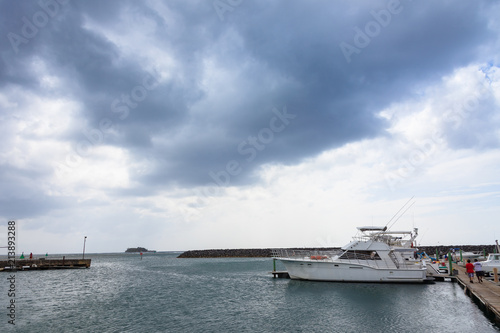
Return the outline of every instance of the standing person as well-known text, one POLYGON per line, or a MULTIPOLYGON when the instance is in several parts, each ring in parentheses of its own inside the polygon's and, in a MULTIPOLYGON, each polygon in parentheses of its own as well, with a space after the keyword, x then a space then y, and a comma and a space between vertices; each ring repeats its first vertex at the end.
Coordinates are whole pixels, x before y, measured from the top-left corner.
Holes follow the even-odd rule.
POLYGON ((484 271, 482 270, 482 266, 481 262, 478 261, 478 259, 475 259, 474 262, 474 268, 476 275, 477 278, 479 283, 482 283, 483 281, 484 271))
POLYGON ((469 277, 470 281, 470 283, 473 283, 474 271, 474 266, 471 262, 469 258, 467 261, 467 264, 465 265, 466 271, 469 277))

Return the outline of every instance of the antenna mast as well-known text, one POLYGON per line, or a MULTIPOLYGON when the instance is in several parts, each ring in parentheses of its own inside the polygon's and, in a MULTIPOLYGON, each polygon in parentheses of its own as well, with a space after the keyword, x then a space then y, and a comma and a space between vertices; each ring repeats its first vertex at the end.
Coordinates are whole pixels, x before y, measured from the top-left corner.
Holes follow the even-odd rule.
POLYGON ((385 227, 388 227, 388 229, 390 229, 399 219, 399 218, 403 216, 406 212, 415 202, 414 202, 403 211, 403 212, 389 227, 388 226, 391 222, 408 204, 414 197, 413 195, 394 215, 387 223, 385 227))

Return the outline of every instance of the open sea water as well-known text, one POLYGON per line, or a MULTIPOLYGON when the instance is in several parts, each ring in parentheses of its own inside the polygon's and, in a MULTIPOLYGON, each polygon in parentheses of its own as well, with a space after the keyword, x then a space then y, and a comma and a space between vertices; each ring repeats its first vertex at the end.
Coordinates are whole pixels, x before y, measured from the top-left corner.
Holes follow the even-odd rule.
POLYGON ((16 314, 15 325, 8 324, 7 307, 10 299, 7 295, 10 284, 7 279, 11 273, 0 272, 0 301, 1 307, 0 332, 238 332, 500 332, 500 328, 494 324, 464 292, 457 284, 448 282, 425 285, 313 282, 271 278, 272 258, 177 259, 176 254, 164 253, 148 254, 141 260, 139 254, 91 254, 85 256, 92 259, 91 269, 15 272, 15 294, 16 314))

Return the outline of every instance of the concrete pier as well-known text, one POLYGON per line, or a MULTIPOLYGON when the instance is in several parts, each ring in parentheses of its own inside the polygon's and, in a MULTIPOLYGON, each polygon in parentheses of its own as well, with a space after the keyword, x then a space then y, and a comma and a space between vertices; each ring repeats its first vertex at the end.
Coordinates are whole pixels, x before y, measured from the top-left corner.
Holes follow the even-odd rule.
MULTIPOLYGON (((42 258, 38 259, 15 259, 15 270, 37 270, 60 269, 68 269, 85 268, 89 268, 91 264, 91 259, 49 259, 42 258)), ((9 261, 3 260, 0 263, 0 271, 12 271, 9 261)))

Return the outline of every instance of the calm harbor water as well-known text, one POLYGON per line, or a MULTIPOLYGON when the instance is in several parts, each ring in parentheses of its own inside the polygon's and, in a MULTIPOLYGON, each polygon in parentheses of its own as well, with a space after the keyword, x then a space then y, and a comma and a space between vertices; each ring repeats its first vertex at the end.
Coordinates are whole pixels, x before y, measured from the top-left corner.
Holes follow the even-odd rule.
POLYGON ((1 332, 500 332, 500 328, 490 321, 456 283, 438 283, 431 285, 403 285, 313 282, 273 279, 268 273, 272 268, 272 258, 178 259, 172 254, 145 254, 143 260, 135 254, 104 254, 88 255, 92 260, 91 269, 48 271, 16 272, 16 326, 8 324, 7 310, 8 302, 8 273, 0 273, 1 332))

